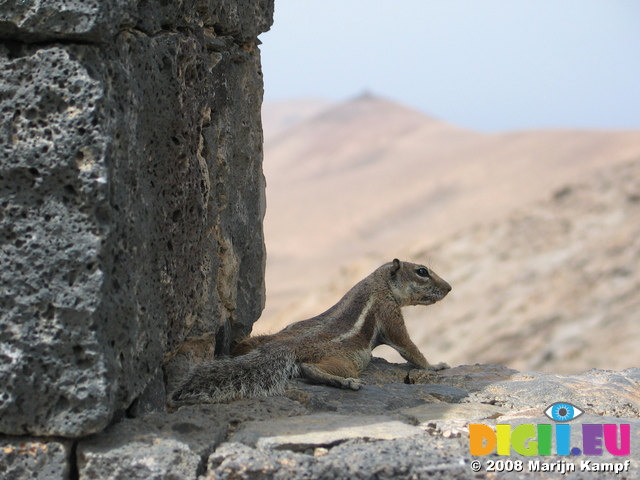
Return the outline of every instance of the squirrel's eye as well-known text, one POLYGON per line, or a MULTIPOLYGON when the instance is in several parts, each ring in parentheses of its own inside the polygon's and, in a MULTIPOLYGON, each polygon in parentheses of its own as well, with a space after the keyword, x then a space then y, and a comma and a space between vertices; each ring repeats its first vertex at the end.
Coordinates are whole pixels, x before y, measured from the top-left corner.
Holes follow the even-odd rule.
POLYGON ((426 268, 418 268, 416 271, 417 274, 422 277, 428 278, 431 276, 426 268))

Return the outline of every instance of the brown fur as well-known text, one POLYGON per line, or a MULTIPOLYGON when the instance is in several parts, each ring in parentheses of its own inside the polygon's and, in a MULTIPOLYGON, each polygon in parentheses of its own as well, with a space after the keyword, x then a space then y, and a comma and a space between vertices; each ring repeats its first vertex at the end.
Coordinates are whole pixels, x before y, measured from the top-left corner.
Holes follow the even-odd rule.
MULTIPOLYGON (((409 337, 400 308, 409 305, 430 305, 444 298, 451 289, 450 285, 425 266, 396 260, 379 268, 352 288, 337 304, 318 316, 292 324, 276 334, 247 337, 238 344, 232 353, 243 368, 261 370, 264 374, 264 386, 251 390, 245 384, 238 396, 269 394, 282 390, 286 375, 270 366, 270 357, 278 359, 278 369, 295 372, 312 382, 358 390, 362 383, 356 378, 369 363, 372 349, 381 344, 386 344, 397 350, 406 360, 419 368, 446 369, 445 363, 431 366, 409 337)), ((199 401, 221 401, 217 392, 227 375, 218 366, 197 366, 172 396, 173 402, 184 403, 191 397, 199 401), (202 368, 211 370, 210 374, 202 368)), ((230 369, 235 359, 228 359, 230 369)), ((225 385, 225 392, 231 391, 225 385)))

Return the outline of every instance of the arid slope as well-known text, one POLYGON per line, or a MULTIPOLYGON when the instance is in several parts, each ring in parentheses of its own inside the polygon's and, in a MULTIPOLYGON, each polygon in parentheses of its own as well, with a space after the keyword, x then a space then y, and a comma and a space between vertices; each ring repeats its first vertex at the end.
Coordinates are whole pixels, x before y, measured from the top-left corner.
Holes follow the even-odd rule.
MULTIPOLYGON (((559 351, 572 345, 585 345, 575 329, 587 322, 560 297, 550 296, 545 289, 557 283, 587 293, 582 284, 573 285, 574 277, 561 273, 565 263, 596 255, 584 249, 600 246, 580 225, 594 225, 619 238, 616 230, 628 226, 615 220, 634 213, 633 193, 616 197, 617 183, 631 173, 615 167, 640 157, 640 131, 540 131, 485 134, 468 131, 436 120, 421 113, 377 97, 363 96, 308 117, 268 140, 265 146, 268 209, 265 224, 268 254, 267 273, 267 309, 253 330, 259 332, 276 330, 289 323, 317 314, 334 302, 350 285, 381 263, 395 257, 426 261, 455 285, 453 293, 441 305, 409 312, 410 324, 424 351, 439 362, 503 362, 514 368, 571 371, 592 366, 607 368, 624 365, 622 349, 619 362, 610 358, 603 364, 597 351, 590 357, 573 352, 571 362, 559 351), (494 349, 478 341, 484 325, 489 325, 494 349), (479 303, 486 305, 473 314, 460 309, 479 303), (533 342, 537 328, 548 341, 533 342), (541 289, 540 298, 527 296, 531 289, 541 289), (516 317, 511 306, 530 313, 516 317), (531 271, 553 273, 552 277, 535 276, 531 271), (526 332, 526 346, 515 333, 526 332), (563 237, 563 224, 573 236, 563 237), (506 318, 520 318, 509 327, 506 318), (536 322, 537 317, 543 318, 544 329, 536 322), (423 326, 419 318, 433 318, 423 326), (573 330, 558 323, 576 324, 573 330), (508 242, 520 237, 520 246, 508 242), (523 219, 532 217, 533 227, 523 219), (609 178, 606 189, 601 178, 609 178)), ((632 251, 617 239, 622 257, 632 251)), ((577 295, 573 304, 585 304, 577 295)), ((613 252, 606 255, 615 263, 613 252)), ((610 305, 611 297, 600 303, 610 305)))

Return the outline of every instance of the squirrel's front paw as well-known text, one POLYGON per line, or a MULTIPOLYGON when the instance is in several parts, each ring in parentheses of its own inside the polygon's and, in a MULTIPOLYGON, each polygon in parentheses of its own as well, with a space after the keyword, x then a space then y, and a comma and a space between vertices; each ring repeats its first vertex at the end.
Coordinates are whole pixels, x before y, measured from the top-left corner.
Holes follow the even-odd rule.
POLYGON ((345 378, 342 382, 342 387, 347 388, 354 390, 359 390, 363 387, 364 383, 362 380, 355 378, 345 378))
POLYGON ((451 368, 446 362, 439 362, 441 363, 428 365, 425 369, 428 370, 435 371, 439 371, 451 368))

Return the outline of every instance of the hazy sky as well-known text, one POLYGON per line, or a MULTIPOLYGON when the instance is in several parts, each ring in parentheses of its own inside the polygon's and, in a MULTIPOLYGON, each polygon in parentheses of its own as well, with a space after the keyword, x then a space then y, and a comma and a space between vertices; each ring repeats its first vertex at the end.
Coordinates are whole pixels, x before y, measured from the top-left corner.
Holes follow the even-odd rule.
POLYGON ((266 101, 310 96, 342 101, 367 91, 398 101, 455 124, 485 131, 543 127, 640 128, 640 0, 276 0, 275 22, 270 32, 261 35, 266 101))

